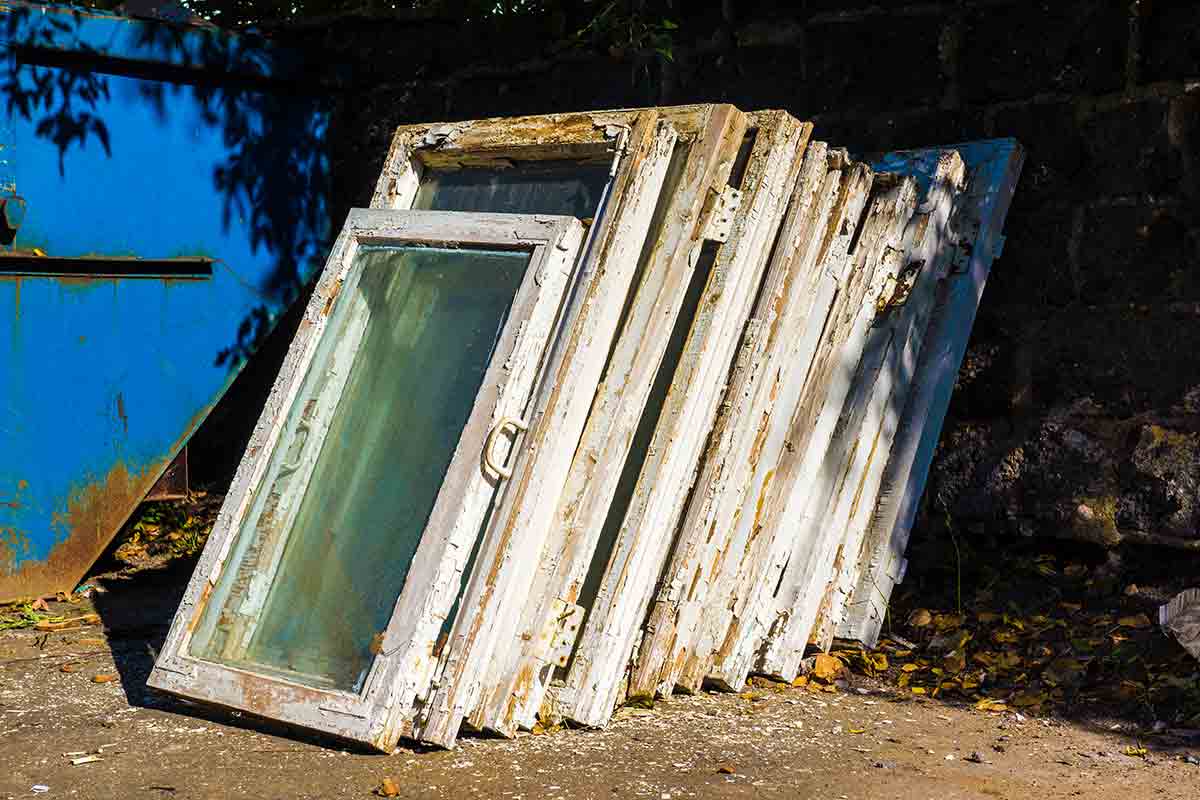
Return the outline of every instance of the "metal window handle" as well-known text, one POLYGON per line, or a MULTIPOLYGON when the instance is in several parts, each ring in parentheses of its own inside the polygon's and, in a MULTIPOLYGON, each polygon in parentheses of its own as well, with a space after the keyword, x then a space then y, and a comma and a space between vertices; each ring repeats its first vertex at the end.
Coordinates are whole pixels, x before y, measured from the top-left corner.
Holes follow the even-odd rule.
POLYGON ((515 417, 506 417, 501 418, 491 430, 488 435, 484 449, 484 458, 485 466, 503 479, 509 479, 512 475, 512 468, 501 465, 494 451, 501 433, 507 428, 511 427, 515 431, 528 431, 528 423, 515 417))

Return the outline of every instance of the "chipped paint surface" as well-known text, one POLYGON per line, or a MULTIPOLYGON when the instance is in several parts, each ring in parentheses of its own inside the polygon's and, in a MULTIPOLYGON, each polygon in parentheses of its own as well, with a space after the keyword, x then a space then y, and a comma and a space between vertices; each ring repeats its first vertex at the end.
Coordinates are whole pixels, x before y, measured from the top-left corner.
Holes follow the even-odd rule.
MULTIPOLYGON (((752 114, 756 137, 735 141, 731 160, 697 155, 692 166, 727 174, 744 157, 746 199, 726 233, 708 225, 718 206, 713 185, 707 198, 674 193, 663 214, 673 234, 644 247, 677 134, 664 120, 695 118, 695 110, 652 109, 420 125, 399 129, 376 190, 374 211, 411 207, 424 170, 492 166, 529 158, 613 159, 611 185, 580 267, 578 289, 562 312, 559 344, 547 348, 544 375, 519 418, 530 421, 511 462, 512 474, 470 559, 482 517, 458 513, 477 496, 448 479, 440 493, 448 513, 434 512, 387 627, 371 642, 375 657, 361 693, 303 687, 281 676, 202 660, 187 648, 206 601, 217 606, 222 574, 246 564, 247 551, 232 548, 346 272, 325 270, 149 682, 153 687, 390 749, 400 735, 451 748, 461 725, 511 736, 547 718, 601 727, 627 697, 698 687, 705 678, 727 689, 740 689, 752 667, 772 674, 794 673, 815 624, 815 640, 822 644, 843 610, 902 403, 904 369, 918 351, 910 331, 923 329, 943 257, 912 251, 911 239, 942 228, 938 208, 916 208, 928 186, 904 175, 876 173, 843 152, 807 141, 810 128, 781 112, 752 114), (588 499, 569 490, 577 464, 589 487, 603 464, 621 473, 629 444, 604 412, 636 406, 627 422, 636 429, 646 399, 631 404, 630 384, 607 381, 645 364, 653 378, 659 358, 638 358, 643 314, 662 314, 652 290, 664 276, 644 270, 632 289, 637 255, 694 230, 670 248, 670 257, 694 270, 701 237, 729 240, 715 251, 696 311, 678 321, 689 333, 597 597, 581 599, 581 565, 596 548, 591 526, 576 523, 588 499), (772 252, 797 259, 795 270, 773 262, 772 252), (784 225, 787 209, 812 208, 784 225)), ((530 355, 501 357, 504 393, 543 368, 530 355)), ((486 427, 462 449, 479 471, 486 427)), ((612 495, 597 494, 595 513, 607 517, 612 495)), ((693 155, 712 145, 704 134, 690 140, 693 155)), ((489 405, 493 427, 506 415, 502 404, 489 405)), ((346 257, 344 235, 329 263, 346 257)), ((270 567, 248 571, 269 584, 270 567)), ((557 275, 534 272, 539 286, 557 275)))
POLYGON ((282 55, 232 36, 72 9, 9 2, 0 11, 5 53, 22 53, 4 86, 0 193, 19 193, 27 208, 14 243, 0 253, 0 564, 0 600, 73 588, 237 374, 256 341, 288 305, 325 246, 324 190, 327 168, 319 145, 328 117, 312 99, 255 90, 257 78, 287 72, 282 55), (211 274, 185 279, 135 274, 119 278, 92 271, 90 260, 133 256, 164 262, 186 256, 213 258, 211 274), (194 92, 183 69, 201 69, 213 55, 221 60, 210 91, 194 92), (77 269, 79 274, 39 274, 38 252, 77 269), (254 165, 275 163, 291 152, 293 175, 267 174, 254 165), (221 71, 235 71, 238 89, 223 89, 221 71), (65 124, 81 124, 84 136, 62 137, 65 124), (118 215, 101 213, 97 198, 122 209, 118 215))

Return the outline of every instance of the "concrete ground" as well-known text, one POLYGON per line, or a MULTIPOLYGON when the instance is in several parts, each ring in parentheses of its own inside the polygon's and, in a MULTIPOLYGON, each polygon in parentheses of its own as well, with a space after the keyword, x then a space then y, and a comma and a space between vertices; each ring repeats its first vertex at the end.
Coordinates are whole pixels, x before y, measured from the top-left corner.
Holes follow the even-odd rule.
POLYGON ((654 710, 624 709, 604 731, 569 730, 511 740, 465 738, 454 752, 402 748, 390 757, 359 752, 344 746, 193 706, 149 692, 144 682, 183 583, 177 571, 168 570, 105 583, 107 590, 91 598, 103 624, 68 632, 7 631, 0 634, 0 798, 368 798, 389 777, 405 798, 635 798, 732 797, 907 798, 1119 798, 1123 800, 1195 796, 1200 789, 1200 732, 1180 731, 1150 735, 1133 721, 1067 721, 1062 718, 987 713, 935 699, 921 698, 860 678, 846 692, 822 693, 791 687, 758 688, 741 695, 705 694, 662 701, 654 710))

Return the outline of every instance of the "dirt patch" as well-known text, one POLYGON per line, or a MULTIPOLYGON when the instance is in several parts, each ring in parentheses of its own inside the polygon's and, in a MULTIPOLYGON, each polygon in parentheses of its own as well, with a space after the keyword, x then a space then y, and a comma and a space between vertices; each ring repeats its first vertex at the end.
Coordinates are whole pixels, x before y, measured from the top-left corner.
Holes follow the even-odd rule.
POLYGON ((588 798, 778 797, 867 798, 924 797, 952 798, 1109 797, 1123 800, 1186 795, 1200 785, 1200 767, 1185 760, 1200 753, 1200 741, 1164 737, 1133 719, 1067 718, 1048 703, 1041 713, 985 713, 952 698, 914 695, 886 682, 850 673, 835 692, 777 685, 756 686, 740 694, 707 693, 660 702, 652 709, 624 708, 604 731, 564 730, 506 740, 466 738, 454 752, 401 748, 390 756, 371 755, 330 740, 293 735, 268 723, 213 712, 147 691, 145 680, 190 568, 185 560, 174 567, 91 581, 99 590, 77 608, 94 607, 104 620, 104 628, 46 633, 22 629, 0 633, 0 798, 34 797, 34 785, 49 788, 37 796, 85 798, 366 798, 389 777, 403 797, 588 798), (120 676, 115 682, 94 682, 107 674, 120 676))

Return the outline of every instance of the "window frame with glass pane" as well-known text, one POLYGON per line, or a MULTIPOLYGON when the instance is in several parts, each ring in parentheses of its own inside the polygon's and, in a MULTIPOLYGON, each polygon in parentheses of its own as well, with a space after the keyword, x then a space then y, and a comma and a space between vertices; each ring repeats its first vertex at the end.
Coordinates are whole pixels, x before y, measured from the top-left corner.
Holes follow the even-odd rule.
MULTIPOLYGON (((577 274, 577 260, 585 230, 575 217, 354 209, 334 246, 148 682, 153 688, 363 742, 387 751, 412 724, 414 700, 434 674, 436 643, 461 587, 461 558, 447 560, 447 552, 470 546, 480 534, 490 508, 522 465, 514 445, 546 377, 546 362, 577 274), (413 503, 423 523, 407 571, 393 593, 386 589, 391 617, 367 644, 369 668, 349 685, 310 672, 290 672, 239 655, 219 658, 211 649, 198 656, 191 644, 209 635, 217 617, 225 627, 222 654, 247 652, 323 447, 345 446, 331 433, 341 416, 353 410, 339 405, 347 386, 372 365, 356 360, 373 313, 360 295, 360 280, 380 248, 407 255, 408 264, 446 264, 425 280, 439 280, 464 266, 459 254, 505 261, 509 251, 529 253, 521 278, 510 278, 516 289, 509 306, 505 288, 484 312, 471 374, 482 373, 466 420, 456 417, 444 439, 455 438, 444 474, 437 476, 436 497, 424 505, 413 503), (227 613, 224 598, 236 597, 238 614, 227 613)), ((449 298, 437 284, 419 297, 428 298, 392 326, 428 324, 423 316, 437 313, 434 302, 460 304, 443 313, 453 319, 464 302, 486 302, 484 285, 449 298)), ((393 303, 390 287, 375 297, 376 307, 393 303)), ((427 419, 391 420, 396 426, 433 424, 427 419)), ((385 407, 363 416, 376 424, 385 407)), ((457 337, 437 334, 452 349, 457 337)), ((405 255, 385 266, 405 263, 405 255)), ((389 324, 382 309, 379 325, 389 324)))

